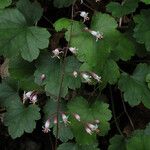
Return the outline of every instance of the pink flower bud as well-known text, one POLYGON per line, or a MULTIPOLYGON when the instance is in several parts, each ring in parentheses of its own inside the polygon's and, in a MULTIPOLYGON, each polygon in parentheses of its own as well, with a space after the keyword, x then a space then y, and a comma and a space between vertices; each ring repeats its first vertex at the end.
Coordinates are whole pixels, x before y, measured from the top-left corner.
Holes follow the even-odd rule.
POLYGON ((30 91, 25 94, 27 98, 30 98, 31 94, 32 96, 33 91, 30 91))
POLYGON ((77 71, 76 70, 75 72, 74 70, 73 75, 76 79, 78 75, 77 71))
POLYGON ((71 53, 72 52, 74 54, 76 54, 78 50, 78 49, 74 47, 70 47, 69 49, 71 53))
POLYGON ((78 119, 76 120, 81 121, 80 118, 80 116, 79 115, 75 113, 74 115, 75 119, 78 119))
POLYGON ((35 104, 37 101, 37 95, 36 94, 30 97, 30 99, 31 103, 35 104))
POLYGON ((49 129, 50 125, 50 120, 48 119, 45 123, 45 124, 42 128, 44 129, 42 131, 45 133, 47 133, 51 130, 49 129))
POLYGON ((101 81, 101 77, 96 74, 97 73, 92 72, 91 74, 95 80, 97 80, 99 83, 101 81))
POLYGON ((87 124, 87 125, 92 131, 96 131, 98 129, 98 125, 96 124, 94 125, 90 123, 87 124))
POLYGON ((90 128, 86 127, 85 129, 88 134, 92 135, 92 130, 90 128))
POLYGON ((42 74, 40 78, 41 81, 45 80, 46 77, 45 74, 42 74))
POLYGON ((63 112, 62 114, 62 119, 65 124, 71 123, 68 121, 68 117, 70 116, 66 116, 63 112))

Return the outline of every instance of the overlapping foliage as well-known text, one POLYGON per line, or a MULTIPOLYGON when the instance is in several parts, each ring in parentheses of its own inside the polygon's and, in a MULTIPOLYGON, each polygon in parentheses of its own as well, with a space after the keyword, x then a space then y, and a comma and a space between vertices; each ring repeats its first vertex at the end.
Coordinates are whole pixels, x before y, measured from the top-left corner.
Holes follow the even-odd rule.
MULTIPOLYGON (((140 4, 147 6, 150 2, 149 0, 126 0, 121 3, 117 2, 111 2, 107 4, 105 13, 96 11, 92 14, 88 24, 78 20, 72 16, 72 18, 59 18, 52 24, 56 33, 64 33, 64 39, 65 43, 63 48, 58 48, 60 56, 56 55, 51 48, 51 34, 48 29, 37 25, 43 14, 43 9, 38 1, 31 2, 27 0, 12 1, 8 0, 2 0, 0 3, 0 55, 8 59, 9 63, 6 67, 7 73, 7 78, 3 78, 0 87, 0 106, 6 109, 4 120, 4 125, 8 127, 8 132, 12 138, 16 138, 22 136, 24 132, 31 133, 36 127, 36 121, 40 119, 50 121, 54 136, 64 143, 58 146, 58 150, 89 150, 99 150, 98 145, 97 136, 103 136, 107 135, 110 129, 110 121, 112 117, 109 101, 101 98, 103 91, 109 86, 115 85, 123 95, 122 99, 132 107, 142 104, 146 108, 150 109, 150 65, 147 60, 143 63, 138 63, 135 67, 134 71, 126 72, 120 63, 127 63, 131 61, 135 58, 141 59, 146 55, 145 59, 149 58, 150 44, 150 9, 144 9, 136 11, 140 4), (95 87, 100 94, 92 97, 85 94, 84 87, 87 83, 95 87), (40 95, 44 95, 46 103, 41 107, 40 102, 40 95), (95 125, 93 132, 86 132, 89 124, 95 125), (94 32, 98 33, 103 37, 96 40, 94 32), (29 99, 24 94, 29 91, 33 91, 29 99), (120 30, 122 24, 128 24, 124 31, 120 30), (69 48, 76 48, 76 53, 70 53, 69 48), (41 108, 45 115, 44 118, 41 118, 40 111, 41 108), (32 100, 34 95, 39 96, 34 103, 32 100), (67 123, 64 122, 62 115, 67 116, 67 123), (86 84, 86 79, 85 76, 90 78, 86 84), (131 21, 126 22, 125 17, 131 21), (137 47, 141 47, 140 51, 137 47), (80 118, 76 118, 77 114, 80 118)), ((150 141, 149 124, 145 130, 135 130, 128 138, 121 135, 115 135, 110 141, 109 150, 114 150, 118 149, 127 150, 148 150, 150 141)), ((78 5, 82 5, 82 1, 74 0, 53 0, 54 7, 60 8, 78 5)))

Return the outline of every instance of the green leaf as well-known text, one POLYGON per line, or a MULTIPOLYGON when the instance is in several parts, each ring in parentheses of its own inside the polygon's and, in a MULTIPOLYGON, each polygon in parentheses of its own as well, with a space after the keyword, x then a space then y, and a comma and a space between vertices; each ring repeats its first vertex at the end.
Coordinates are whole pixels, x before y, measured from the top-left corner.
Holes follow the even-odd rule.
POLYGON ((58 150, 101 150, 95 147, 98 147, 94 145, 89 145, 81 146, 74 143, 64 143, 60 145, 59 144, 58 150))
POLYGON ((146 83, 145 79, 147 74, 150 72, 150 66, 149 66, 146 64, 139 64, 136 68, 133 74, 134 75, 129 75, 125 73, 122 74, 118 84, 119 84, 119 88, 120 88, 123 93, 124 91, 124 100, 128 102, 131 106, 135 106, 141 103, 141 102, 146 106, 144 107, 150 108, 150 104, 149 99, 150 95, 150 91, 147 86, 146 83))
POLYGON ((134 37, 136 38, 137 42, 142 43, 140 44, 145 44, 145 46, 148 52, 149 51, 150 51, 150 28, 149 24, 150 20, 150 10, 142 10, 140 14, 141 15, 138 15, 134 17, 134 22, 135 20, 136 25, 134 29, 134 37))
MULTIPOLYGON (((35 72, 35 82, 39 84, 40 85, 45 85, 45 90, 52 95, 57 96, 58 96, 60 88, 61 78, 61 74, 62 64, 61 64, 59 59, 51 58, 50 54, 48 53, 42 53, 39 58, 38 60, 37 69, 35 72), (42 83, 39 77, 43 74, 45 74, 46 78, 42 83)), ((81 83, 80 78, 74 78, 72 73, 76 70, 77 71, 79 70, 80 64, 78 60, 74 57, 67 57, 66 61, 65 74, 63 83, 62 88, 61 96, 64 97, 68 92, 68 88, 75 90, 75 89, 80 87, 81 83)))
POLYGON ((91 24, 92 29, 98 31, 102 32, 104 37, 100 42, 98 51, 102 46, 103 49, 103 44, 106 45, 108 45, 109 49, 113 52, 110 53, 110 57, 115 60, 123 59, 121 60, 126 61, 130 59, 132 55, 133 57, 135 53, 135 49, 133 43, 127 38, 122 34, 116 30, 117 26, 118 26, 116 21, 110 16, 106 14, 96 13, 95 14, 92 19, 92 26, 91 24))
POLYGON ((112 138, 110 140, 110 144, 108 150, 118 150, 116 149, 123 150, 149 150, 150 144, 150 124, 148 124, 146 128, 147 129, 141 130, 135 130, 130 136, 130 137, 125 138, 120 135, 116 135, 112 138))
POLYGON ((118 150, 116 149, 122 150, 126 150, 126 143, 125 138, 120 135, 115 135, 114 137, 110 139, 110 144, 108 150, 118 150))
POLYGON ((141 150, 149 150, 150 146, 150 135, 143 134, 145 133, 141 130, 142 131, 135 131, 131 138, 127 141, 127 150, 134 150, 132 149, 141 150))
POLYGON ((36 126, 36 122, 35 121, 40 119, 40 112, 39 114, 40 109, 35 105, 31 105, 27 107, 25 107, 21 101, 19 96, 10 83, 8 84, 7 82, 3 82, 0 86, 1 91, 0 96, 2 103, 5 107, 6 107, 7 111, 5 114, 4 121, 4 125, 9 127, 8 128, 9 133, 13 139, 21 136, 24 132, 31 133, 35 127, 36 126))
POLYGON ((48 45, 49 41, 48 39, 50 36, 49 32, 46 29, 37 27, 30 26, 32 27, 27 26, 27 23, 23 15, 16 9, 6 9, 0 13, 0 54, 2 54, 7 57, 13 57, 19 54, 26 60, 31 61, 37 58, 39 54, 39 50, 42 49, 46 48, 48 45))
POLYGON ((120 77, 120 73, 119 68, 116 62, 115 61, 110 59, 111 60, 108 60, 104 66, 104 68, 102 76, 102 80, 106 81, 111 84, 112 84, 116 83, 119 77, 120 77))
POLYGON ((9 61, 9 71, 11 78, 16 79, 18 82, 19 89, 20 88, 27 91, 34 90, 41 90, 41 89, 34 81, 34 72, 36 69, 33 63, 32 64, 24 60, 20 57, 12 57, 9 61))
POLYGON ((70 143, 64 143, 60 145, 59 144, 58 150, 78 150, 78 146, 76 144, 70 143))
POLYGON ((150 88, 150 73, 146 75, 146 81, 148 85, 149 90, 150 88))
POLYGON ((2 9, 9 6, 12 2, 12 0, 1 0, 0 3, 0 9, 2 9))
POLYGON ((30 105, 29 107, 25 108, 21 102, 14 102, 10 104, 12 104, 12 108, 11 106, 7 111, 5 115, 4 122, 5 125, 8 126, 8 131, 12 138, 16 138, 21 136, 24 132, 31 133, 36 126, 36 122, 35 121, 40 119, 40 112, 39 114, 40 109, 35 105, 30 105))
POLYGON ((17 93, 16 93, 18 86, 17 88, 17 83, 13 81, 15 80, 7 80, 9 79, 5 80, 0 84, 0 92, 1 90, 0 95, 0 105, 4 106, 2 107, 7 107, 11 106, 10 104, 10 100, 11 102, 14 98, 15 100, 17 96, 18 97, 17 93))
POLYGON ((150 4, 150 0, 140 0, 146 4, 150 4))
POLYGON ((43 12, 43 10, 38 2, 36 1, 32 3, 28 0, 19 0, 17 4, 17 7, 18 9, 25 17, 28 25, 33 25, 37 23, 41 17, 43 12))
POLYGON ((58 8, 67 7, 71 5, 72 3, 73 5, 74 0, 60 0, 62 1, 58 0, 54 0, 54 6, 58 8))
MULTIPOLYGON (((58 134, 58 138, 63 142, 67 142, 69 140, 73 139, 73 137, 74 137, 72 132, 69 126, 64 125, 64 123, 59 123, 59 128, 58 132, 59 130, 58 134)), ((55 135, 56 138, 57 126, 55 126, 53 130, 53 134, 55 135)))
POLYGON ((56 31, 58 32, 62 30, 62 29, 66 29, 71 25, 71 21, 70 20, 65 18, 62 18, 58 20, 52 25, 54 26, 56 31))
MULTIPOLYGON (((48 99, 48 100, 45 106, 44 107, 44 111, 45 117, 46 119, 52 117, 56 116, 57 112, 57 108, 58 102, 57 101, 52 99, 48 99)), ((65 103, 61 102, 59 104, 59 111, 61 112, 65 112, 66 110, 66 108, 65 103)))
POLYGON ((100 122, 99 126, 100 132, 99 134, 102 136, 106 134, 108 132, 109 128, 109 124, 108 122, 111 118, 111 111, 108 109, 109 105, 105 103, 100 101, 96 101, 93 105, 90 106, 85 99, 81 97, 77 97, 68 104, 68 106, 69 112, 73 114, 76 113, 79 115, 80 115, 81 121, 82 122, 79 122, 73 118, 72 117, 71 126, 72 130, 78 144, 83 144, 81 145, 90 144, 96 143, 96 134, 94 133, 91 135, 90 136, 87 132, 86 134, 85 127, 86 123, 90 123, 95 121, 97 118, 100 122))
POLYGON ((118 2, 110 2, 107 6, 107 11, 111 12, 113 16, 117 17, 121 17, 131 13, 135 11, 138 6, 138 4, 139 0, 125 0, 121 3, 123 4, 119 4, 118 2))

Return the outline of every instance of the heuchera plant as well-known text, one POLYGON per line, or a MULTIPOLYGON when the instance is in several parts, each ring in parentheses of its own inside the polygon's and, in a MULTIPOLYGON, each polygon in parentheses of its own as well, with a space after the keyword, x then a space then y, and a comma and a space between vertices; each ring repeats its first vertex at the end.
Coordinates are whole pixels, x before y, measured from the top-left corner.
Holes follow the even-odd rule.
MULTIPOLYGON (((55 18, 55 21, 46 18, 43 13, 47 9, 41 4, 45 3, 41 0, 37 1, 21 0, 0 0, 0 54, 4 59, 1 69, 0 100, 0 106, 5 109, 3 124, 7 127, 9 135, 14 139, 22 136, 25 132, 32 133, 35 128, 38 120, 42 121, 41 131, 45 134, 53 134, 56 140, 52 147, 59 150, 99 150, 101 146, 99 141, 99 137, 106 136, 112 128, 111 123, 115 121, 118 131, 114 137, 110 138, 110 142, 108 146, 108 150, 148 150, 150 147, 150 123, 144 129, 135 130, 133 122, 127 111, 126 107, 127 103, 133 110, 135 106, 143 105, 144 109, 150 109, 150 66, 149 62, 150 42, 150 9, 148 8, 150 0, 128 0, 103 2, 103 0, 53 0, 54 7, 68 9, 70 13, 68 17, 55 18), (117 90, 120 93, 125 112, 133 129, 131 134, 125 135, 119 124, 115 112, 113 92, 117 90), (52 42, 56 33, 62 36, 57 38, 57 42, 52 46, 52 42), (51 24, 46 26, 39 22, 44 18, 51 24), (127 64, 133 63, 132 68, 127 69, 121 64, 126 64, 128 68, 132 66, 127 64), (92 88, 92 92, 87 91, 86 87, 92 88), (143 4, 145 9, 140 9, 143 4), (100 9, 103 4, 104 10, 100 9), (52 29, 48 28, 52 25, 52 29)), ((117 108, 121 106, 116 104, 117 108)))

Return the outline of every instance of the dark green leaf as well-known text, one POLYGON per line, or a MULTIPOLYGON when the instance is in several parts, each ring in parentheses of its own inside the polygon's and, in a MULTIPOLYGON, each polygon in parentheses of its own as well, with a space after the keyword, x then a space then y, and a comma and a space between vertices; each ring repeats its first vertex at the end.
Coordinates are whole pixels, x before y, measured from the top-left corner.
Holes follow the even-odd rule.
POLYGON ((47 47, 49 42, 48 37, 49 39, 50 35, 48 31, 46 29, 37 27, 29 27, 28 28, 27 23, 23 15, 16 9, 6 9, 0 13, 0 54, 2 54, 8 57, 12 57, 17 55, 21 53, 21 56, 25 59, 29 61, 31 61, 37 58, 39 54, 39 50, 47 47))

